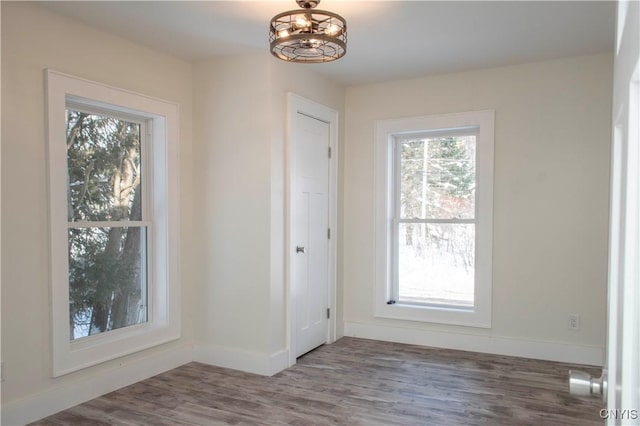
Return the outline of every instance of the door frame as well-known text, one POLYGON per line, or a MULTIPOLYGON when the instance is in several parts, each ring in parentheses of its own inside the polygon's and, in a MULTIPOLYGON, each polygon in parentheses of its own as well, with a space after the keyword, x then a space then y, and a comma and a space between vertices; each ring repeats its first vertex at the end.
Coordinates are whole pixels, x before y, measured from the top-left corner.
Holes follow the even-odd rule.
POLYGON ((637 1, 619 1, 617 5, 616 52, 614 67, 612 126, 611 191, 608 294, 607 358, 603 375, 607 383, 607 404, 606 425, 638 424, 638 391, 640 364, 638 349, 640 345, 640 329, 638 325, 640 310, 638 283, 640 279, 640 270, 637 259, 640 253, 640 222, 638 218, 640 211, 640 129, 638 122, 640 95, 640 39, 638 35, 640 28, 640 6, 637 1))
POLYGON ((328 323, 326 343, 333 343, 336 339, 337 255, 337 192, 338 136, 339 116, 337 111, 326 106, 290 92, 287 95, 287 123, 285 155, 286 166, 285 225, 285 233, 286 249, 285 260, 287 300, 287 327, 289 358, 289 367, 296 363, 296 321, 292 282, 292 260, 295 244, 295 233, 292 222, 293 212, 293 204, 292 200, 296 171, 295 157, 296 147, 292 139, 293 121, 298 113, 314 118, 329 124, 329 146, 331 150, 331 156, 329 160, 329 215, 328 220, 331 236, 329 241, 327 305, 331 313, 328 323))

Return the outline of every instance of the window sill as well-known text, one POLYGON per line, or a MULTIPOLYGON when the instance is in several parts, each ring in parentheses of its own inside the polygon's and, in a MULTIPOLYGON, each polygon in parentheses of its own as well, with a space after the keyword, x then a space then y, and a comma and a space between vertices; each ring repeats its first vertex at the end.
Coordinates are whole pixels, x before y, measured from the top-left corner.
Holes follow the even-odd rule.
POLYGON ((418 305, 414 304, 406 304, 398 303, 390 305, 384 304, 376 304, 374 316, 380 318, 395 319, 409 321, 434 323, 455 325, 478 328, 491 328, 491 316, 476 309, 455 307, 418 305))

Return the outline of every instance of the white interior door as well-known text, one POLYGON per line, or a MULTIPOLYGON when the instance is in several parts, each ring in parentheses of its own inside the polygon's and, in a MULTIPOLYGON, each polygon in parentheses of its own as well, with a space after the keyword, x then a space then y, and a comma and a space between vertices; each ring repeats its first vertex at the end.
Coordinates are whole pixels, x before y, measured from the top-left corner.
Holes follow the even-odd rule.
POLYGON ((613 94, 613 124, 609 260, 608 295, 607 360, 601 377, 596 379, 585 373, 574 371, 570 373, 570 391, 577 395, 597 395, 606 398, 606 408, 599 413, 608 425, 640 425, 640 104, 640 3, 636 0, 618 2, 617 15, 613 94))
POLYGON ((290 143, 294 145, 293 153, 292 184, 291 252, 293 301, 295 320, 295 357, 299 356, 327 342, 328 327, 329 245, 329 163, 330 127, 328 123, 298 112, 292 117, 290 143))
POLYGON ((639 80, 640 54, 640 3, 636 1, 622 1, 618 3, 616 39, 616 54, 614 70, 613 121, 614 127, 612 161, 612 192, 610 254, 609 269, 607 363, 608 374, 607 409, 607 425, 640 424, 640 204, 640 84, 639 80))

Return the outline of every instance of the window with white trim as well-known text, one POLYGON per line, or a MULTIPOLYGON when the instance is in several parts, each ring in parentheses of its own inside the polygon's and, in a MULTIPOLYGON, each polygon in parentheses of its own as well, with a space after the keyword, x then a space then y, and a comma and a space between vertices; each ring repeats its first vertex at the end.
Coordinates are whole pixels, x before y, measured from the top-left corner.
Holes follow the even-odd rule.
POLYGON ((178 106, 174 104, 48 70, 46 74, 47 90, 50 206, 53 361, 53 375, 58 376, 175 339, 180 336, 180 291, 178 269, 178 221, 177 152, 178 106))
POLYGON ((493 150, 494 111, 472 112, 378 121, 376 127, 376 283, 375 314, 380 317, 484 327, 491 326, 493 150))

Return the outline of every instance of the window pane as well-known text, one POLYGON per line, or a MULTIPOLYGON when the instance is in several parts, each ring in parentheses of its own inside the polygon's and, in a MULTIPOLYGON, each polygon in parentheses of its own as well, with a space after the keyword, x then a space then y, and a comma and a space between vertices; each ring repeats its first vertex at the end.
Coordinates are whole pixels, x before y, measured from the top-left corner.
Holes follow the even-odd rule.
POLYGON ((67 130, 66 135, 67 151, 68 183, 67 192, 69 221, 102 221, 141 220, 141 191, 140 124, 126 121, 107 116, 86 113, 67 109, 67 130))
POLYGON ((472 307, 474 303, 475 224, 434 224, 400 223, 399 228, 399 301, 404 302, 452 305, 472 307))
POLYGON ((400 186, 401 218, 440 219, 473 219, 475 215, 475 160, 476 136, 467 136, 426 138, 401 141, 399 145, 401 182, 400 186))
POLYGON ((69 282, 70 336, 71 340, 145 322, 147 321, 146 227, 123 227, 97 228, 69 228, 69 282))

